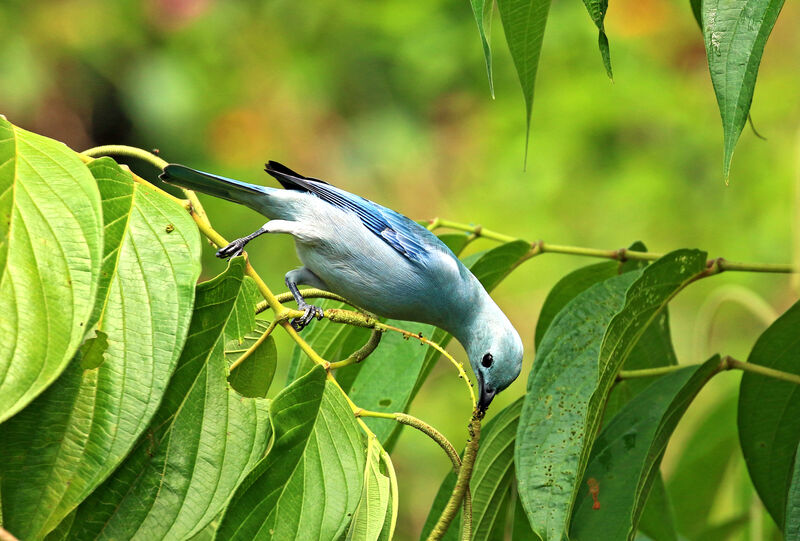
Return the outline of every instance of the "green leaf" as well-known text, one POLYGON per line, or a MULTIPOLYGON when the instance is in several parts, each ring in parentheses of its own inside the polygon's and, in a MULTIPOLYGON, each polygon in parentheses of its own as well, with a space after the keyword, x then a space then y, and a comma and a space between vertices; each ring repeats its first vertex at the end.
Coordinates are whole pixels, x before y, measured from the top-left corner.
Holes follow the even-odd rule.
POLYGON ((644 533, 654 541, 678 541, 678 537, 672 503, 666 489, 661 472, 657 471, 638 524, 639 531, 644 533))
POLYGON ((506 518, 502 504, 508 497, 515 479, 514 472, 514 443, 523 402, 522 397, 505 408, 487 423, 476 459, 470 484, 472 496, 473 520, 473 540, 492 540, 492 534, 497 528, 498 524, 505 525, 506 518))
POLYGON ((800 448, 799 446, 794 461, 794 467, 792 475, 792 480, 787 494, 785 526, 785 541, 800 541, 800 448))
POLYGON ((705 271, 706 253, 694 250, 680 250, 666 255, 643 270, 614 277, 594 285, 574 298, 553 320, 537 352, 538 369, 531 372, 517 435, 515 454, 520 497, 534 530, 543 539, 560 541, 568 526, 568 519, 600 420, 605 402, 617 373, 646 329, 663 311, 667 303, 675 294, 705 271))
POLYGON ((604 25, 604 20, 608 7, 608 0, 583 0, 589 14, 599 31, 599 35, 598 42, 601 55, 606 72, 609 78, 613 81, 613 76, 611 64, 608 38, 605 32, 604 25))
POLYGON ((459 255, 467 245, 470 239, 470 235, 466 233, 462 233, 446 233, 437 235, 440 240, 456 255, 459 255))
MULTIPOLYGON (((0 315, 0 423, 26 406, 59 376, 75 353, 91 325, 90 318, 97 292, 103 248, 103 221, 100 198, 94 179, 75 153, 60 143, 13 126, 4 117, 0 119, 0 315)), ((9 525, 17 524, 12 516, 9 525)))
MULTIPOLYGON (((792 484, 795 471, 794 463, 800 441, 800 385, 745 371, 741 381, 738 410, 738 424, 741 447, 750 477, 765 507, 782 531, 787 532, 786 523, 787 495, 792 484)), ((748 358, 749 363, 800 375, 800 302, 798 302, 777 319, 758 339, 748 358)))
POLYGON ((491 95, 494 99, 494 90, 492 70, 492 57, 490 41, 490 34, 492 18, 492 11, 495 0, 470 0, 471 7, 477 24, 482 44, 491 95))
POLYGON ((736 395, 729 395, 711 409, 707 415, 689 436, 687 442, 677 460, 676 466, 667 483, 667 490, 671 497, 675 514, 675 520, 679 532, 690 539, 694 539, 711 525, 711 510, 722 496, 721 489, 725 475, 736 454, 738 445, 736 426, 736 395), (704 479, 702 483, 696 482, 700 478, 704 479))
POLYGON ((105 243, 101 279, 93 317, 99 330, 109 337, 102 365, 85 370, 77 357, 57 381, 22 412, 0 426, 0 488, 3 494, 3 513, 8 526, 20 537, 35 540, 51 530, 104 480, 125 457, 149 423, 160 402, 184 344, 191 317, 195 285, 199 273, 200 241, 196 225, 181 206, 157 193, 153 188, 134 183, 129 173, 119 168, 110 158, 93 161, 89 167, 102 194, 105 225, 105 243), (31 426, 46 426, 48 430, 31 430, 31 426), (172 234, 165 231, 166 224, 173 224, 172 234))
POLYGON ((522 505, 520 498, 517 495, 512 521, 512 541, 540 541, 541 538, 532 530, 526 513, 522 505))
MULTIPOLYGON (((420 541, 427 540, 430 534, 435 526, 451 495, 455 487, 456 481, 456 474, 451 469, 445 477, 440 486, 435 497, 430 511, 423 526, 420 536, 420 541)), ((450 526, 442 537, 442 541, 458 541, 460 538, 460 527, 462 520, 462 512, 460 507, 450 526)))
POLYGON ((347 535, 347 540, 360 541, 377 541, 383 528, 390 499, 390 479, 380 471, 380 457, 382 449, 376 438, 369 436, 368 441, 366 463, 361 498, 352 519, 347 535))
POLYGON ((343 534, 360 500, 365 471, 365 446, 355 418, 340 390, 331 382, 326 383, 320 400, 320 395, 325 373, 321 367, 316 367, 282 391, 287 396, 280 403, 276 397, 272 410, 274 442, 268 456, 260 462, 237 491, 218 529, 217 539, 295 539, 299 536, 310 539, 336 539, 343 534))
POLYGON ((277 366, 277 349, 272 335, 262 339, 270 324, 262 320, 257 320, 253 331, 249 332, 239 339, 232 340, 227 343, 225 349, 225 354, 229 364, 239 361, 243 356, 245 360, 233 370, 228 379, 231 387, 244 397, 255 398, 265 398, 274 377, 277 366))
POLYGON ((87 339, 81 346, 76 354, 77 357, 80 361, 81 367, 85 370, 95 369, 101 365, 104 359, 104 354, 108 347, 108 336, 104 331, 97 330, 94 337, 87 339))
POLYGON ((595 442, 574 507, 569 538, 574 541, 595 539, 598 532, 603 532, 603 538, 610 540, 628 540, 634 537, 639 519, 672 432, 693 399, 708 380, 719 370, 720 358, 716 356, 701 365, 684 368, 656 379, 646 390, 635 397, 608 423, 595 442), (595 508, 590 488, 593 484, 598 490, 596 497, 600 508, 595 508))
MULTIPOLYGON (((470 489, 472 497, 472 540, 485 540, 498 538, 495 533, 505 525, 506 517, 504 505, 509 497, 515 479, 513 462, 514 444, 522 403, 522 397, 505 408, 488 422, 482 430, 481 441, 470 482, 470 489)), ((456 475, 452 470, 443 480, 423 528, 421 539, 426 539, 442 512, 455 485, 456 475)), ((458 529, 455 525, 460 523, 461 517, 460 512, 446 533, 445 539, 458 539, 458 529)))
POLYGON ((507 42, 522 89, 525 101, 526 111, 526 128, 525 161, 527 161, 527 154, 535 83, 545 28, 550 8, 550 0, 497 0, 498 10, 500 14, 507 42))
POLYGON ((710 73, 722 119, 724 138, 724 153, 723 170, 726 183, 729 177, 730 166, 734 150, 749 113, 759 66, 765 45, 783 5, 783 0, 704 0, 702 4, 702 26, 710 73))
POLYGON ((702 4, 703 0, 689 0, 691 9, 696 22, 702 31, 703 27, 702 18, 702 4))
POLYGON ((255 326, 254 308, 259 297, 254 281, 244 276, 245 263, 243 258, 234 258, 224 273, 209 281, 198 285, 195 306, 186 343, 161 405, 146 433, 120 467, 79 508, 70 537, 81 539, 129 539, 137 537, 183 539, 198 533, 220 513, 244 478, 266 451, 271 433, 267 400, 243 398, 226 385, 227 369, 224 344, 243 336, 255 326))

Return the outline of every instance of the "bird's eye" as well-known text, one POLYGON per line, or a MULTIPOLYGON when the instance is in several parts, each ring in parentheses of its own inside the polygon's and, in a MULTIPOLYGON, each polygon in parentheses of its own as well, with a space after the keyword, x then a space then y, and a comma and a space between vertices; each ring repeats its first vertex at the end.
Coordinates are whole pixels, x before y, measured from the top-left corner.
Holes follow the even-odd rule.
POLYGON ((491 353, 486 353, 483 357, 483 358, 481 363, 483 367, 488 368, 493 364, 493 357, 491 353))

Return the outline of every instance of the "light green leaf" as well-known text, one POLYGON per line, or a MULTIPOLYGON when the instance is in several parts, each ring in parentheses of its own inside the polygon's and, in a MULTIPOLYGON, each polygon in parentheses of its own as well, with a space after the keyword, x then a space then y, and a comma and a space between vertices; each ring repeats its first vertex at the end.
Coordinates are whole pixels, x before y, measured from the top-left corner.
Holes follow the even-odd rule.
POLYGON ((520 498, 534 530, 543 539, 560 541, 567 529, 571 508, 583 474, 609 392, 617 373, 648 326, 661 314, 667 303, 675 294, 705 271, 706 254, 695 250, 680 250, 666 255, 643 270, 623 274, 594 285, 570 301, 554 319, 540 345, 535 364, 540 366, 530 374, 517 436, 515 455, 520 498))
POLYGON ((269 327, 269 323, 262 320, 257 320, 253 331, 247 333, 242 338, 229 341, 225 348, 225 355, 230 365, 246 357, 230 374, 228 380, 232 388, 244 397, 255 398, 262 398, 266 396, 274 377, 277 366, 277 349, 272 335, 262 338, 269 327))
POLYGON ((259 297, 255 284, 244 276, 244 258, 234 258, 224 273, 211 280, 198 285, 194 312, 186 343, 161 405, 145 435, 117 471, 80 506, 70 536, 77 539, 185 539, 199 532, 220 513, 240 483, 266 451, 271 432, 267 400, 243 398, 226 384, 227 371, 224 344, 243 336, 255 326, 254 309, 259 297))
POLYGON ((476 21, 482 44, 491 95, 494 99, 494 90, 492 70, 492 55, 490 41, 490 35, 494 0, 470 0, 471 5, 474 17, 476 21))
POLYGON ((361 498, 352 519, 347 535, 347 540, 360 541, 377 541, 383 528, 390 499, 390 479, 380 471, 382 447, 375 437, 369 435, 367 449, 366 464, 361 498))
MULTIPOLYGON (((28 404, 59 376, 75 353, 91 325, 90 316, 94 305, 103 254, 103 221, 100 198, 95 181, 75 153, 59 142, 16 128, 3 117, 0 121, 0 315, 0 422, 6 420, 28 404)), ((13 516, 8 524, 17 525, 13 516)))
POLYGON ((601 55, 606 72, 609 78, 613 81, 613 76, 610 58, 609 43, 604 27, 604 20, 608 7, 608 0, 583 0, 589 14, 599 31, 598 43, 601 55))
POLYGON ((287 396, 280 403, 276 397, 271 413, 274 430, 274 442, 268 456, 260 462, 237 491, 223 518, 217 533, 217 540, 296 539, 300 536, 310 539, 336 539, 343 534, 361 498, 365 464, 365 446, 355 419, 340 390, 333 383, 326 383, 320 400, 319 396, 325 373, 321 367, 316 367, 291 384, 283 393, 287 396))
POLYGON ((702 5, 702 26, 710 73, 722 119, 724 139, 724 151, 723 172, 726 183, 729 177, 730 166, 734 150, 749 113, 759 66, 765 45, 783 5, 783 0, 703 0, 702 5))
POLYGON ((676 524, 679 532, 690 539, 696 538, 712 524, 712 510, 718 502, 719 498, 724 497, 722 490, 725 475, 736 455, 738 446, 736 426, 736 395, 729 395, 711 409, 707 415, 691 433, 679 457, 675 468, 667 483, 667 490, 672 499, 676 524), (703 483, 696 482, 700 478, 704 479, 703 483))
POLYGON ((719 370, 720 358, 716 356, 701 365, 684 368, 659 378, 625 405, 622 409, 605 427, 596 440, 575 502, 570 531, 570 539, 574 541, 594 540, 598 532, 603 532, 603 538, 609 541, 629 541, 635 536, 639 518, 659 469, 660 462, 671 434, 692 400, 712 375, 719 370), (598 508, 594 508, 595 501, 590 492, 590 485, 596 485, 598 508))
MULTIPOLYGON (((750 476, 762 502, 778 526, 786 533, 786 509, 789 504, 787 495, 793 483, 794 463, 800 441, 800 385, 745 371, 741 381, 738 410, 738 424, 741 447, 750 476)), ((748 358, 749 363, 800 375, 800 302, 798 302, 777 319, 758 339, 748 358)))
POLYGON ((525 155, 527 160, 528 139, 529 138, 535 81, 537 73, 544 32, 550 8, 550 0, 497 0, 497 4, 509 49, 517 72, 524 96, 526 109, 526 142, 525 155))
POLYGON ((191 316, 195 285, 199 272, 200 240, 196 226, 181 206, 157 193, 153 188, 136 183, 108 157, 89 164, 102 196, 106 235, 101 278, 93 319, 109 340, 103 363, 94 369, 84 370, 79 359, 75 359, 56 383, 19 414, 0 426, 0 488, 3 494, 3 513, 8 526, 23 539, 37 539, 52 529, 106 478, 125 457, 149 423, 160 402, 184 344, 191 316), (46 426, 48 430, 30 430, 31 426, 46 426), (173 224, 172 234, 165 231, 166 224, 173 224))

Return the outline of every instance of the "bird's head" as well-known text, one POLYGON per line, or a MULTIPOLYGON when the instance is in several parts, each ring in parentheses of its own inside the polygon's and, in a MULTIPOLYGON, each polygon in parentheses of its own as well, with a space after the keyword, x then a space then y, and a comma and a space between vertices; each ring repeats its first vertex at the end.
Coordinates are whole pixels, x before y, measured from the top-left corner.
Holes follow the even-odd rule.
POLYGON ((472 367, 478 382, 479 392, 478 408, 480 413, 484 413, 495 396, 509 386, 520 375, 523 353, 523 344, 521 338, 508 319, 492 301, 491 306, 477 313, 470 327, 469 334, 460 340, 466 349, 472 367))

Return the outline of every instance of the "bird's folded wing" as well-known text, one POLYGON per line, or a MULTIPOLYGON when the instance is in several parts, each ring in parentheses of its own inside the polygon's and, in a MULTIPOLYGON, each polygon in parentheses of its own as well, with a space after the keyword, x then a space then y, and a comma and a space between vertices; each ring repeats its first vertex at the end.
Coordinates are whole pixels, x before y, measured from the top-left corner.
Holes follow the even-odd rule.
POLYGON ((269 162, 265 170, 274 177, 286 188, 312 193, 321 199, 341 209, 355 213, 366 227, 395 250, 410 260, 420 262, 428 252, 426 239, 420 236, 428 232, 406 217, 366 199, 337 188, 321 180, 303 176, 275 162, 269 162))

